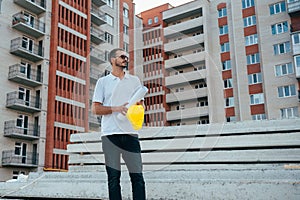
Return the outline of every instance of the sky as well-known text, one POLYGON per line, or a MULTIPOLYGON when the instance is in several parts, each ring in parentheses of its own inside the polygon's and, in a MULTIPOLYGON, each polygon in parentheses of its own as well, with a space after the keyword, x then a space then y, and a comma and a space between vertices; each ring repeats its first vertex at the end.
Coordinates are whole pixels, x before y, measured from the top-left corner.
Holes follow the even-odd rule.
POLYGON ((136 4, 135 9, 135 14, 138 14, 146 10, 162 5, 166 3, 168 3, 172 5, 173 6, 178 6, 188 2, 190 2, 193 0, 134 0, 132 1, 136 4))

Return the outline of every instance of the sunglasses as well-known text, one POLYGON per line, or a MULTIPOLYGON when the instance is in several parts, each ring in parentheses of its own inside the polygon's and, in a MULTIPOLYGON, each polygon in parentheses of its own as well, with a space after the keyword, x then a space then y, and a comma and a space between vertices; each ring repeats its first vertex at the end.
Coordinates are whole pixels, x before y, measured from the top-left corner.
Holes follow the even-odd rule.
POLYGON ((128 62, 129 58, 125 55, 119 55, 121 56, 117 56, 124 60, 127 60, 128 62))

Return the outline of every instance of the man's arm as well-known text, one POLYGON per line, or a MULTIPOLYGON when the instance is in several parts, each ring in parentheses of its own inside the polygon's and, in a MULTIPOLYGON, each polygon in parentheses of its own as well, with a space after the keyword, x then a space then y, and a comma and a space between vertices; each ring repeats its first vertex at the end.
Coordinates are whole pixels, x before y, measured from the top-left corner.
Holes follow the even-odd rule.
POLYGON ((126 115, 127 111, 128 110, 126 106, 129 103, 126 103, 120 106, 103 106, 102 103, 98 102, 93 102, 92 105, 92 113, 98 115, 106 115, 111 114, 115 112, 118 112, 124 114, 122 115, 126 115))

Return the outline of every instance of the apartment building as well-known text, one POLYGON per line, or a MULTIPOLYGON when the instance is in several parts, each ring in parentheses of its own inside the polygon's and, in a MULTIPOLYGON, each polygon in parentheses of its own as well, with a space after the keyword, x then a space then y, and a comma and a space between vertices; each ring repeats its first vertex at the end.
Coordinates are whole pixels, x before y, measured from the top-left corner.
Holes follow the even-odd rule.
MULTIPOLYGON (((270 0, 266 1, 244 0, 224 1, 218 0, 196 0, 176 7, 170 8, 162 12, 162 21, 160 25, 163 30, 162 68, 165 72, 162 82, 166 92, 166 121, 165 125, 172 125, 205 124, 209 123, 242 121, 249 120, 279 119, 299 116, 299 99, 298 95, 299 89, 299 54, 298 50, 299 44, 299 1, 282 1, 270 0)), ((146 15, 144 21, 149 23, 145 27, 149 26, 153 19, 146 15)), ((154 103, 148 101, 150 109, 155 110, 154 103)), ((156 89, 156 84, 150 84, 150 91, 156 89)), ((148 53, 144 57, 144 66, 147 65, 148 53)), ((148 71, 144 68, 144 77, 148 76, 148 71)))
POLYGON ((1 26, 0 33, 5 39, 0 42, 1 49, 0 56, 2 61, 1 92, 2 96, 0 129, 4 131, 0 136, 0 158, 1 162, 0 171, 0 181, 16 178, 20 173, 27 174, 31 171, 59 171, 68 169, 68 155, 66 150, 71 134, 99 130, 100 122, 97 116, 92 115, 90 111, 91 98, 97 79, 109 73, 110 67, 107 57, 110 50, 117 47, 125 48, 130 56, 129 72, 134 73, 135 64, 139 64, 142 59, 136 59, 134 44, 140 40, 134 30, 136 26, 142 26, 140 19, 134 16, 134 5, 131 0, 93 0, 89 1, 83 0, 15 0, 11 1, 0 1, 0 14, 1 26))
POLYGON ((0 180, 5 180, 16 177, 20 173, 26 174, 30 171, 35 170, 43 166, 44 161, 46 137, 48 90, 49 89, 48 78, 50 63, 50 29, 51 17, 48 12, 51 7, 51 1, 29 1, 15 0, 13 1, 1 1, 0 19, 1 23, 0 34, 2 37, 0 44, 1 75, 0 79, 1 107, 0 128, 1 132, 0 139, 1 162, 0 173, 0 180))
POLYGON ((162 126, 167 125, 166 115, 166 111, 169 110, 168 106, 166 102, 166 95, 168 92, 165 86, 165 74, 166 74, 164 66, 165 55, 163 47, 164 41, 163 33, 163 29, 162 12, 171 8, 172 6, 169 4, 166 4, 159 6, 143 12, 139 14, 143 21, 143 29, 142 33, 143 43, 143 81, 145 86, 149 88, 149 91, 145 98, 145 103, 146 107, 145 116, 144 122, 146 126, 162 126))

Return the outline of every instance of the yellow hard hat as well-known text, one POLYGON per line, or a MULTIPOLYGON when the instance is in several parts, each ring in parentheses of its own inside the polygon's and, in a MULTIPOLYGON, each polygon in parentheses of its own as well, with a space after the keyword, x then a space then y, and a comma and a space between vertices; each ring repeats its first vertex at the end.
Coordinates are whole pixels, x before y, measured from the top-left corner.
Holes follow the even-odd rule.
POLYGON ((129 107, 126 115, 129 120, 131 123, 134 130, 138 130, 142 128, 143 123, 144 119, 144 107, 141 105, 133 105, 129 107))

